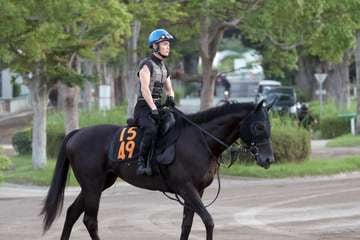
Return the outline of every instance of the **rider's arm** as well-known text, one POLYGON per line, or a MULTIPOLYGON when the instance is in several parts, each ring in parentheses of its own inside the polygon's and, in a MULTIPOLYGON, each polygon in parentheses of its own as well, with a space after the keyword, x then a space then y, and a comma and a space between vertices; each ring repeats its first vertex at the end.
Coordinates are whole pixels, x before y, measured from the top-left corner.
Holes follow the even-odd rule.
POLYGON ((139 72, 140 83, 141 87, 141 91, 142 95, 149 107, 153 110, 157 109, 156 105, 155 105, 151 94, 150 87, 150 72, 149 68, 145 65, 144 65, 139 72))
POLYGON ((166 96, 170 96, 174 97, 174 93, 171 82, 170 77, 170 75, 166 80, 164 86, 164 88, 166 96))

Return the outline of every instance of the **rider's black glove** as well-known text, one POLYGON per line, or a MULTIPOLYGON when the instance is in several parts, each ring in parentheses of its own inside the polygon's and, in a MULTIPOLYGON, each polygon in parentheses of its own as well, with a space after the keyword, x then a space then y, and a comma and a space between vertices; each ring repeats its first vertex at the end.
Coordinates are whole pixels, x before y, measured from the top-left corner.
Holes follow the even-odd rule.
POLYGON ((176 103, 175 104, 175 100, 173 96, 167 96, 165 103, 166 106, 170 108, 174 108, 176 103))
POLYGON ((157 124, 160 120, 160 115, 158 110, 156 109, 152 110, 151 111, 151 115, 150 115, 153 120, 155 120, 155 121, 157 124))

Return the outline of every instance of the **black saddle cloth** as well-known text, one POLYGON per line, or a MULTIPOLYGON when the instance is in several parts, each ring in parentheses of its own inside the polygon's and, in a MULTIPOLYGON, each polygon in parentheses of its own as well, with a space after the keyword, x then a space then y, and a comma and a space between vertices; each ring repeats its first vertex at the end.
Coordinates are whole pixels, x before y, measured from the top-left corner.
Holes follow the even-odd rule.
MULTIPOLYGON (((109 148, 108 155, 110 160, 118 162, 128 162, 136 161, 139 156, 140 145, 143 134, 142 130, 138 127, 134 121, 128 120, 128 125, 125 127, 120 127, 114 134, 109 148)), ((156 163, 167 165, 172 163, 175 158, 175 144, 179 136, 180 131, 176 120, 175 123, 169 125, 169 122, 164 122, 159 128, 160 130, 153 151, 151 162, 156 163)))

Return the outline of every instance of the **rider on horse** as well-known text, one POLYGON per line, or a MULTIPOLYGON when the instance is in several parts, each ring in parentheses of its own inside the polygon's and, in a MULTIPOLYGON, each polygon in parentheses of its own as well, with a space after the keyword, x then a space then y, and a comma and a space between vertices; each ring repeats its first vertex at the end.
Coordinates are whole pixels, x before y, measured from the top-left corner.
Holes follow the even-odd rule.
POLYGON ((168 69, 164 63, 163 60, 169 56, 170 50, 170 43, 174 40, 173 36, 163 29, 156 29, 148 36, 148 45, 152 50, 151 56, 145 58, 140 62, 138 76, 140 80, 138 98, 134 113, 134 118, 144 133, 140 147, 139 166, 137 170, 137 174, 140 175, 144 174, 148 175, 152 174, 150 163, 149 155, 152 145, 156 138, 158 129, 158 125, 160 120, 159 109, 161 105, 161 96, 164 88, 166 95, 166 100, 165 105, 171 107, 175 107, 174 94, 168 69))

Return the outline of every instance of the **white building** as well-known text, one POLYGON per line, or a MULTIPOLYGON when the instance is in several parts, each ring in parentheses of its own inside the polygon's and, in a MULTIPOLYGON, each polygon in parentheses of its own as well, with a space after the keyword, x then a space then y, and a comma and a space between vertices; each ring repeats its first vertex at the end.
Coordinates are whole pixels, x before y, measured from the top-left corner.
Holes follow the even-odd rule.
POLYGON ((30 108, 29 92, 27 87, 23 83, 21 76, 10 71, 10 69, 4 69, 0 71, 0 114, 12 113, 22 111, 30 108), (14 96, 13 86, 12 79, 15 79, 15 82, 20 88, 19 96, 14 96))
POLYGON ((241 58, 238 58, 234 60, 234 64, 235 74, 238 74, 244 80, 252 80, 259 81, 263 79, 264 79, 264 74, 263 69, 261 65, 262 57, 254 50, 252 50, 242 54, 241 58))

